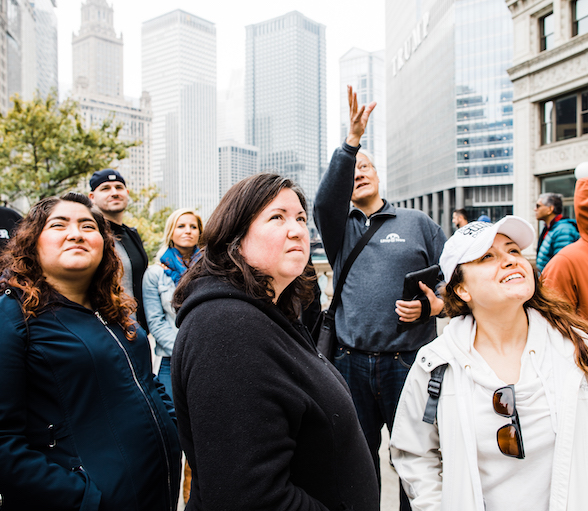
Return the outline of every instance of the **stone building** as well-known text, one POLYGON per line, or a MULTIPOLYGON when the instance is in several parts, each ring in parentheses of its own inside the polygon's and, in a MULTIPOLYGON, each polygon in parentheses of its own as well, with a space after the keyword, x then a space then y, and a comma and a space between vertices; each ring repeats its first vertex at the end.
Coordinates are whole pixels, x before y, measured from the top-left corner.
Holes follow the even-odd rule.
POLYGON ((508 71, 514 86, 514 213, 536 223, 533 208, 538 195, 543 192, 555 192, 564 194, 565 215, 573 217, 574 169, 581 161, 588 161, 588 0, 506 0, 514 22, 514 48, 513 65, 508 71))

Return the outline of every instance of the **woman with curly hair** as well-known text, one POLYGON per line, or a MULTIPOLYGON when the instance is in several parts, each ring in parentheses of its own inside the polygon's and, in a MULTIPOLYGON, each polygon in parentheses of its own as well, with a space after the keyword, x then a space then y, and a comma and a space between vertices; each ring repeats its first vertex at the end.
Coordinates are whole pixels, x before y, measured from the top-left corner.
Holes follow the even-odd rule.
POLYGON ((445 310, 452 319, 441 336, 420 350, 403 389, 390 441, 393 462, 414 510, 442 510, 495 511, 509 509, 579 511, 586 508, 585 485, 588 468, 588 383, 587 322, 575 314, 570 305, 550 293, 522 253, 535 239, 534 229, 522 218, 508 216, 496 223, 474 222, 460 228, 446 243, 439 261, 446 280, 445 310))
POLYGON ((235 510, 346 510, 375 511, 379 509, 378 485, 372 460, 358 420, 350 393, 341 375, 317 350, 312 339, 298 318, 302 306, 313 299, 313 280, 310 275, 306 201, 300 188, 286 177, 265 173, 249 177, 236 184, 227 192, 210 218, 203 233, 203 256, 184 276, 176 290, 176 299, 181 305, 177 319, 180 326, 172 358, 172 382, 181 442, 193 472, 191 496, 186 509, 235 510))
POLYGON ((3 511, 33 509, 66 510, 175 510, 178 495, 180 452, 173 409, 160 384, 156 385, 151 372, 150 350, 145 333, 130 317, 136 305, 121 289, 121 264, 114 247, 114 240, 102 216, 83 194, 69 193, 59 198, 45 198, 32 208, 7 246, 0 263, 0 315, 3 321, 3 332, 0 338, 0 500, 3 511))

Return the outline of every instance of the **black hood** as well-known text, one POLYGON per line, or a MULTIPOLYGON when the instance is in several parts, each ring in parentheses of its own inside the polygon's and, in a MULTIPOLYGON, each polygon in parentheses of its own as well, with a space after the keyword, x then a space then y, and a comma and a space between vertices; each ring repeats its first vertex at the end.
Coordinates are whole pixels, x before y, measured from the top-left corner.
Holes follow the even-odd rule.
POLYGON ((293 324, 288 319, 275 305, 250 296, 243 291, 236 288, 231 284, 221 280, 216 277, 208 276, 197 278, 188 285, 188 296, 184 301, 177 313, 176 322, 178 329, 184 320, 192 310, 202 303, 207 301, 219 299, 233 299, 247 302, 253 305, 259 309, 291 336, 304 344, 311 344, 314 350, 314 343, 308 332, 302 323, 298 321, 293 324))

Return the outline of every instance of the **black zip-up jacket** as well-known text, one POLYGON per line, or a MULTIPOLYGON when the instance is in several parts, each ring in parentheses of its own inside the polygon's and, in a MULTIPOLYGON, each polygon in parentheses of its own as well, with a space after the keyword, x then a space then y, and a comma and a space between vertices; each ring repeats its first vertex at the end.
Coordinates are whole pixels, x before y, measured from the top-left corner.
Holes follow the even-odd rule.
POLYGON ((162 386, 153 378, 149 345, 145 332, 139 328, 136 340, 128 341, 119 325, 105 324, 98 314, 64 298, 50 304, 36 317, 29 318, 26 324, 14 291, 9 289, 0 296, 0 315, 3 324, 0 339, 0 488, 2 511, 176 511, 180 477, 180 450, 173 407, 162 386))

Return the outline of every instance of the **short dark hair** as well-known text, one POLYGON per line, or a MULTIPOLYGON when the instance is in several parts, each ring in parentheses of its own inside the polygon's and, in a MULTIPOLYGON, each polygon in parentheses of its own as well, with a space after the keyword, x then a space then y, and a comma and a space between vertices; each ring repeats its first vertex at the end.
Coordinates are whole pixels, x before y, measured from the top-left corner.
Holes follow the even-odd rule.
POLYGON ((73 191, 59 197, 50 197, 43 199, 33 206, 21 222, 17 230, 6 246, 0 261, 0 290, 12 287, 22 290, 22 305, 26 317, 35 316, 56 292, 45 279, 38 257, 37 243, 49 217, 56 206, 63 202, 75 202, 87 207, 97 224, 98 229, 104 240, 103 255, 102 260, 94 274, 88 292, 93 305, 107 321, 121 324, 129 340, 135 337, 135 322, 130 318, 136 307, 133 300, 123 292, 121 285, 122 271, 122 264, 116 252, 113 235, 101 212, 92 206, 91 200, 85 195, 73 191))
MULTIPOLYGON (((271 277, 247 264, 240 252, 240 245, 254 219, 283 189, 290 189, 296 193, 305 212, 307 211, 307 203, 302 189, 290 179, 274 173, 260 173, 244 179, 237 183, 225 194, 207 222, 202 235, 203 254, 200 260, 186 272, 179 284, 174 297, 174 304, 177 309, 190 293, 189 285, 192 280, 206 276, 216 276, 228 282, 253 297, 271 303, 275 295, 271 283, 271 277)), ((296 320, 302 307, 310 303, 314 297, 313 287, 315 278, 311 263, 280 295, 277 305, 290 320, 296 320)))
POLYGON ((563 209, 563 195, 558 193, 547 192, 549 193, 542 193, 539 198, 545 206, 553 206, 553 214, 558 215, 562 213, 563 209))
POLYGON ((454 210, 454 214, 455 213, 464 217, 467 222, 468 220, 468 218, 466 210, 463 208, 458 209, 454 210))

